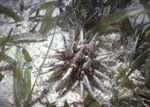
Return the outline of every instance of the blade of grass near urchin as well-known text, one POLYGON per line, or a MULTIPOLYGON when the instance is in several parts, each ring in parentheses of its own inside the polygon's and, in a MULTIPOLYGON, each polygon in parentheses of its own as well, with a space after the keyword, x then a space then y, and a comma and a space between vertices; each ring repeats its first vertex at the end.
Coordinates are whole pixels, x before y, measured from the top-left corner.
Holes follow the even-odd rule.
MULTIPOLYGON (((38 70, 38 74, 34 82, 30 92, 29 95, 30 97, 32 93, 35 86, 37 82, 37 80, 42 70, 42 68, 46 60, 48 54, 52 45, 54 38, 56 27, 55 25, 55 27, 52 38, 50 42, 49 46, 46 53, 45 57, 38 70)), ((55 22, 55 24, 56 24, 56 23, 55 22)), ((48 103, 49 103, 49 102, 48 101, 48 103)))
POLYGON ((31 89, 31 74, 30 70, 26 69, 24 73, 24 93, 25 97, 24 95, 25 105, 29 103, 31 99, 30 93, 31 89))
POLYGON ((83 105, 84 103, 84 107, 101 107, 99 102, 97 100, 93 99, 91 95, 89 93, 84 100, 83 105))
POLYGON ((150 89, 150 60, 147 60, 145 64, 145 85, 148 86, 146 87, 150 89))
POLYGON ((57 6, 58 4, 58 2, 56 1, 49 1, 51 2, 46 2, 37 6, 36 6, 30 11, 29 15, 31 15, 38 10, 40 10, 47 9, 50 5, 57 6))
POLYGON ((23 80, 24 82, 23 77, 23 71, 24 61, 24 57, 22 53, 22 52, 21 48, 18 52, 17 50, 16 57, 16 63, 13 69, 14 76, 13 81, 14 87, 14 91, 16 100, 19 104, 20 106, 24 107, 25 106, 24 103, 25 99, 24 101, 24 84, 23 80))
POLYGON ((22 34, 17 34, 9 36, 8 38, 6 37, 0 38, 0 46, 3 46, 4 41, 8 40, 7 41, 6 46, 7 44, 11 45, 13 45, 8 43, 11 43, 16 44, 24 42, 40 42, 46 40, 46 37, 43 36, 38 34, 26 33, 20 33, 22 34))
POLYGON ((16 13, 9 9, 1 5, 0 6, 0 13, 2 13, 10 17, 16 21, 17 22, 23 21, 22 20, 16 13))
POLYGON ((40 29, 40 33, 45 34, 43 33, 48 33, 50 26, 51 18, 53 11, 55 7, 52 5, 51 5, 47 8, 44 18, 43 16, 42 23, 40 29))
POLYGON ((0 53, 0 60, 4 60, 3 61, 8 63, 13 67, 15 66, 13 65, 17 62, 9 56, 1 52, 0 53))
POLYGON ((121 10, 115 13, 113 13, 103 18, 102 19, 101 21, 93 26, 93 30, 89 32, 90 35, 90 33, 94 35, 94 34, 98 32, 100 35, 101 35, 112 32, 113 31, 115 31, 115 29, 107 29, 111 26, 110 25, 116 22, 121 21, 121 20, 129 17, 132 16, 143 13, 147 10, 140 8, 130 8, 132 9, 127 8, 122 10, 121 10))

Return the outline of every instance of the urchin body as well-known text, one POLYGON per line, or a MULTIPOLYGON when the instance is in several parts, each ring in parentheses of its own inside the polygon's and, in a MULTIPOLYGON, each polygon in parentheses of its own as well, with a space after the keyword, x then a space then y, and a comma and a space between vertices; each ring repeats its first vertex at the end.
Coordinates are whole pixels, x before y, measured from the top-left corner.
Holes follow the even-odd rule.
POLYGON ((95 98, 94 94, 93 93, 93 88, 97 88, 101 90, 103 92, 105 92, 105 89, 103 85, 100 80, 102 78, 106 78, 104 79, 110 80, 109 77, 100 72, 101 67, 100 61, 96 58, 98 58, 99 54, 97 46, 97 42, 95 42, 96 34, 93 38, 88 44, 84 43, 83 35, 83 31, 81 29, 80 33, 80 37, 77 33, 77 36, 75 37, 74 37, 72 32, 70 29, 69 40, 65 40, 67 39, 63 36, 64 46, 65 51, 56 51, 57 55, 53 55, 53 58, 55 58, 59 60, 64 62, 61 64, 52 64, 50 65, 51 69, 48 70, 53 72, 50 78, 52 82, 53 81, 59 80, 59 84, 56 87, 56 91, 58 91, 62 94, 63 94, 69 89, 75 89, 75 87, 79 86, 80 88, 80 93, 82 99, 83 97, 83 93, 84 89, 88 90, 92 97, 95 98), (77 41, 78 36, 79 36, 79 39, 77 41))

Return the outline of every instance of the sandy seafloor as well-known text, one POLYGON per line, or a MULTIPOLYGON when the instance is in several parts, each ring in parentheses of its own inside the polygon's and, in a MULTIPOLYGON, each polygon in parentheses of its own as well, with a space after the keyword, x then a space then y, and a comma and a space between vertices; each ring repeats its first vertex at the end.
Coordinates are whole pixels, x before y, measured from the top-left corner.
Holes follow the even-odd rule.
MULTIPOLYGON (((55 90, 56 83, 53 87, 50 83, 44 81, 48 80, 50 73, 46 73, 48 74, 41 75, 38 79, 38 88, 36 85, 32 94, 32 101, 36 101, 33 105, 32 107, 43 107, 45 106, 41 103, 45 103, 45 98, 41 97, 39 101, 38 97, 39 98, 43 89, 48 89, 48 94, 47 92, 46 96, 51 103, 56 102, 57 107, 62 107, 64 104, 65 99, 69 104, 70 104, 74 102, 82 102, 80 95, 75 92, 71 91, 68 92, 64 97, 60 98, 58 98, 58 94, 55 90)), ((32 64, 33 64, 33 68, 31 72, 32 84, 32 86, 34 82, 37 75, 37 73, 38 69, 42 62, 47 50, 47 48, 51 40, 54 29, 52 29, 48 35, 48 37, 46 41, 34 43, 20 43, 21 46, 25 46, 29 53, 33 59, 32 64)), ((28 14, 31 9, 30 7, 29 9, 23 12, 22 17, 24 17, 24 21, 16 23, 14 23, 14 20, 2 14, 0 14, 0 37, 7 36, 11 28, 14 28, 12 33, 16 34, 17 33, 25 33, 29 31, 35 24, 28 20, 28 14), (20 25, 16 27, 16 24, 20 25)), ((4 76, 3 80, 0 83, 0 103, 5 102, 6 102, 8 106, 10 106, 14 104, 13 85, 13 73, 11 69, 10 70, 8 64, 2 61, 0 63, 0 71, 4 76)), ((68 32, 61 31, 61 28, 57 27, 55 35, 52 46, 53 49, 58 49, 63 50, 63 44, 62 35, 64 35, 68 38, 68 32)), ((1 0, 0 3, 4 6, 8 7, 13 10, 19 14, 18 3, 10 0, 1 0)), ((107 103, 107 100, 108 102, 112 95, 112 93, 110 89, 107 94, 103 93, 102 92, 98 90, 94 92, 98 99, 107 103)), ((14 46, 8 46, 9 50, 5 52, 14 59, 17 48, 14 46)), ((114 33, 109 35, 102 39, 108 40, 107 39, 114 41, 118 39, 120 35, 118 34, 119 33, 115 34, 114 33)), ((120 64, 121 66, 121 63, 117 63, 119 64, 113 65, 109 68, 116 69, 120 64)), ((37 4, 41 1, 42 3, 42 0, 33 0, 33 5, 37 4)), ((111 87, 108 81, 103 81, 103 82, 106 86, 111 87)), ((50 59, 45 61, 47 64, 54 61, 55 60, 50 59)), ((51 55, 55 54, 55 51, 51 50, 50 51, 49 55, 51 55)), ((53 15, 56 15, 58 11, 56 8, 53 15)), ((140 76, 140 75, 137 71, 136 75, 140 76)), ((37 32, 38 30, 40 26, 38 26, 37 28, 37 32)), ((26 0, 25 3, 26 3, 30 0, 26 0)), ((112 45, 108 43, 106 44, 111 46, 112 45)), ((110 61, 109 57, 108 59, 107 58, 108 62, 110 61)), ((47 0, 45 1, 49 1, 51 0, 47 0)))

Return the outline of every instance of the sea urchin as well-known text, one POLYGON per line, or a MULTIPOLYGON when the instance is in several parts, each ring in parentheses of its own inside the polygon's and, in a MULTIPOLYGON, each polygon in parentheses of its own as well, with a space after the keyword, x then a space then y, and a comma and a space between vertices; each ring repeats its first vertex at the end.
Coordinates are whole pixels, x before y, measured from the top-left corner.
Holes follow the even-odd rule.
POLYGON ((53 71, 52 76, 51 74, 50 80, 53 81, 59 80, 59 82, 57 86, 56 87, 56 91, 58 91, 62 94, 63 94, 69 89, 75 89, 75 87, 79 86, 80 88, 80 94, 82 99, 83 97, 83 93, 84 89, 89 90, 87 91, 91 94, 92 98, 96 98, 95 97, 93 93, 93 89, 95 88, 99 89, 103 92, 105 92, 106 91, 103 84, 100 80, 100 79, 104 78, 110 81, 110 78, 104 74, 100 71, 102 66, 101 63, 101 62, 98 57, 100 55, 98 49, 97 44, 98 46, 98 42, 95 42, 96 34, 93 38, 87 45, 87 43, 83 43, 85 42, 83 38, 83 30, 80 31, 80 35, 79 37, 79 32, 75 38, 73 35, 73 33, 71 29, 69 32, 69 40, 65 40, 67 39, 63 36, 64 46, 65 51, 56 51, 57 55, 53 55, 52 58, 54 58, 58 60, 63 62, 60 64, 53 63, 49 65, 51 67, 48 72, 53 71))

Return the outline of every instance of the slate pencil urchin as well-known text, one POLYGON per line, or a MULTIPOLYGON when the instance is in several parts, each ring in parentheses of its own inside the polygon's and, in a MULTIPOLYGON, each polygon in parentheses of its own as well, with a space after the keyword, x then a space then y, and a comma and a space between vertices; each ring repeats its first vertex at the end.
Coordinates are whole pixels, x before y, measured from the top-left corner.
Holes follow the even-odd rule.
POLYGON ((98 47, 97 49, 98 42, 95 42, 96 36, 96 34, 93 38, 87 45, 87 43, 83 43, 85 42, 83 36, 83 30, 80 31, 80 36, 78 33, 76 37, 74 37, 73 33, 70 29, 69 34, 69 40, 65 40, 67 39, 63 36, 64 46, 65 51, 56 51, 57 55, 50 56, 53 58, 58 59, 56 60, 63 62, 60 64, 53 63, 48 66, 51 67, 48 72, 53 72, 49 80, 54 82, 57 81, 59 82, 57 86, 56 87, 56 91, 58 91, 62 94, 64 94, 68 90, 72 90, 76 88, 78 85, 80 88, 80 95, 82 99, 83 97, 84 89, 85 89, 91 94, 92 98, 95 98, 95 95, 93 93, 93 89, 96 88, 104 92, 106 91, 104 86, 102 82, 100 80, 104 78, 110 81, 110 78, 104 74, 100 71, 102 66, 105 66, 101 64, 101 60, 98 58, 100 54, 99 55, 98 47))

